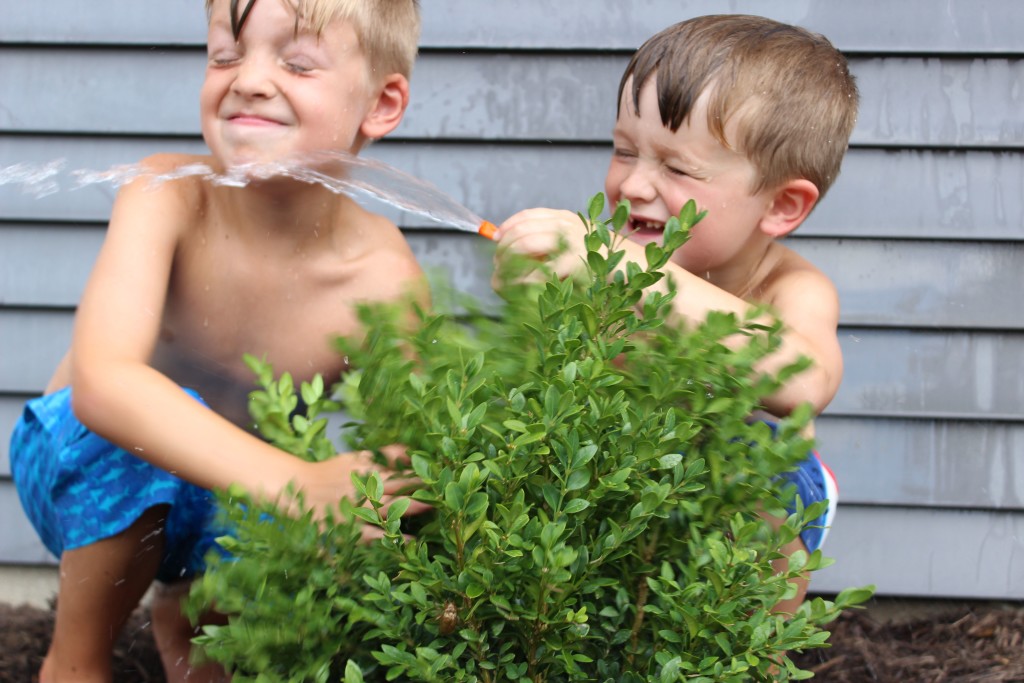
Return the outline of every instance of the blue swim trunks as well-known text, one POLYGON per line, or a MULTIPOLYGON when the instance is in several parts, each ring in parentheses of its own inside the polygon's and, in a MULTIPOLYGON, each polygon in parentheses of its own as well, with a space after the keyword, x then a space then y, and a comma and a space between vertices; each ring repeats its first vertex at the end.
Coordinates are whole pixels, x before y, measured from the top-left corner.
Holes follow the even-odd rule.
MULTIPOLYGON (((224 530, 215 526, 215 499, 210 492, 183 480, 137 457, 93 433, 76 419, 71 409, 71 389, 66 389, 29 401, 13 432, 10 451, 12 475, 23 507, 45 546, 59 558, 64 551, 86 546, 126 530, 148 509, 160 505, 170 505, 164 527, 164 556, 156 578, 164 583, 189 578, 202 571, 204 556, 224 530)), ((195 391, 185 390, 201 402, 195 391)))
MULTIPOLYGON (((828 500, 828 506, 825 512, 812 522, 799 534, 808 552, 819 549, 824 543, 835 516, 838 499, 838 485, 832 472, 823 462, 817 453, 813 452, 793 470, 780 475, 781 480, 795 485, 795 496, 799 498, 805 508, 814 503, 824 500, 828 500)), ((786 508, 790 515, 796 511, 796 501, 786 508)), ((764 421, 775 433, 777 425, 769 421, 764 421)))

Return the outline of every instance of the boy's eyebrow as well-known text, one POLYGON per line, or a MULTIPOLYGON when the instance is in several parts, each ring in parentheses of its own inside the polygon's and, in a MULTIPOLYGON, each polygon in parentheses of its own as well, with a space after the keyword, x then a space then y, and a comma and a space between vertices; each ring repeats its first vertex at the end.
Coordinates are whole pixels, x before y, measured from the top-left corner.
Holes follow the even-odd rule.
POLYGON ((230 7, 229 11, 230 15, 232 33, 236 41, 239 40, 240 32, 256 0, 248 0, 248 1, 240 16, 238 13, 238 0, 230 0, 230 7))

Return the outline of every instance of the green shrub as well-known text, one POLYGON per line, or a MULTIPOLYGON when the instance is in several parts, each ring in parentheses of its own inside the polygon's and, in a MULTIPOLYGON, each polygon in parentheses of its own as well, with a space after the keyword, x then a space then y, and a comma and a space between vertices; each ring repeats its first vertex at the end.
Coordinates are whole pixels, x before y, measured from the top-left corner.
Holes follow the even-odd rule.
POLYGON ((338 396, 353 419, 346 448, 375 449, 395 442, 408 445, 412 469, 423 483, 413 496, 434 506, 429 514, 403 520, 401 503, 381 515, 379 475, 357 479, 361 508, 346 500, 321 523, 310 512, 289 514, 238 495, 221 497, 234 535, 222 540, 231 558, 216 558, 190 598, 193 614, 212 604, 229 617, 227 626, 208 627, 198 640, 207 656, 222 662, 242 681, 713 681, 809 678, 784 655, 788 651, 824 645, 829 634, 820 627, 870 594, 870 589, 848 590, 833 602, 814 598, 791 617, 773 615, 769 608, 793 591, 790 580, 827 564, 819 552, 793 556, 787 573, 774 574, 770 562, 823 507, 800 509, 774 531, 758 516, 763 510, 783 517, 786 498, 774 478, 806 456, 812 444, 799 435, 808 412, 783 420, 778 433, 747 418, 782 379, 758 375, 753 365, 779 344, 779 328, 716 313, 691 330, 663 324, 672 295, 643 294, 699 217, 691 201, 666 229, 664 247, 648 245, 645 264, 628 264, 612 277, 624 254, 615 247, 628 210, 620 205, 609 222, 599 220, 604 198, 598 195, 582 218, 589 226, 586 277, 561 281, 550 274, 542 284, 506 284, 500 314, 489 318, 462 301, 464 315, 421 313, 415 331, 382 306, 362 309, 367 335, 363 343, 338 342, 356 369, 329 392, 319 378, 299 390, 307 411, 293 416, 299 397, 288 375, 275 379, 270 366, 250 358, 263 389, 253 395, 253 415, 267 439, 301 457, 324 459, 337 450, 325 435, 325 414, 339 407, 328 396, 338 396), (379 526, 384 538, 363 544, 359 540, 363 523, 379 526))

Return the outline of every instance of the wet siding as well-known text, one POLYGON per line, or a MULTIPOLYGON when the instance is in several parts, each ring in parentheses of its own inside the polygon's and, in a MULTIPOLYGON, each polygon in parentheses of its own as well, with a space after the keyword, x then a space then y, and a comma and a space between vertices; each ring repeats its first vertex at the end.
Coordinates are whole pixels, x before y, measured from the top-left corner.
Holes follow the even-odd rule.
MULTIPOLYGON (((814 588, 825 591, 871 582, 890 595, 1024 598, 1024 301, 1024 43, 1024 12, 1014 0, 950 0, 939 11, 927 0, 847 4, 735 0, 729 10, 764 14, 822 31, 849 55, 863 95, 861 114, 841 179, 790 243, 836 279, 844 303, 841 334, 848 370, 839 394, 819 423, 819 447, 840 478, 843 505, 827 549, 838 562, 818 576, 814 588)), ((203 66, 204 17, 199 0, 173 0, 156 6, 131 0, 55 0, 45 4, 0 2, 0 168, 63 159, 62 192, 40 198, 19 186, 0 186, 0 433, 7 435, 23 400, 39 392, 67 343, 73 310, 101 239, 113 192, 109 187, 74 188, 66 170, 103 169, 162 150, 200 150, 196 99, 203 66)), ((617 80, 631 50, 652 33, 682 18, 723 10, 712 0, 546 1, 489 4, 486 14, 471 0, 432 0, 424 5, 424 33, 409 114, 397 132, 368 153, 432 181, 480 214, 498 221, 522 207, 542 205, 579 209, 602 186, 617 80)), ((489 244, 412 216, 395 214, 425 264, 446 269, 460 289, 484 293, 489 287, 489 244)), ((5 438, 0 450, 0 564, 50 563, 23 518, 9 478, 5 438)))

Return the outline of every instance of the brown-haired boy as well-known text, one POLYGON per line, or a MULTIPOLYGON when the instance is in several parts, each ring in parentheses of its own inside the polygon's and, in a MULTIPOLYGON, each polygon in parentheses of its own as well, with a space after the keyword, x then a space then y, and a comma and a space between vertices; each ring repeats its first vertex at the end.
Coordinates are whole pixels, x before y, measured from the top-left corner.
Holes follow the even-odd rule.
MULTIPOLYGON (((634 55, 621 79, 612 156, 604 185, 611 204, 626 198, 631 204, 625 259, 644 263, 644 244, 660 240, 664 224, 692 198, 707 214, 665 270, 680 290, 673 300, 673 316, 685 323, 699 323, 711 310, 733 312, 742 318, 756 306, 767 304, 785 325, 782 346, 758 367, 771 375, 804 355, 814 364, 763 401, 766 412, 782 417, 808 402, 817 415, 833 399, 842 377, 842 357, 836 333, 840 306, 834 285, 819 269, 777 241, 800 225, 837 177, 857 115, 858 93, 844 56, 820 35, 759 16, 715 15, 683 21, 650 38, 634 55)), ((582 266, 584 226, 574 213, 533 208, 510 217, 499 229, 499 257, 507 250, 541 257, 557 253, 561 243, 569 246, 553 263, 555 271, 567 276, 582 266)), ((833 476, 814 455, 790 475, 805 505, 828 498, 831 509, 801 536, 807 550, 819 548, 835 511, 836 491, 833 476)), ((803 584, 795 597, 777 608, 791 613, 807 591, 803 584)))
MULTIPOLYGON (((47 546, 61 559, 55 634, 40 673, 40 681, 110 681, 112 646, 125 621, 155 578, 161 582, 152 606, 153 626, 170 681, 224 680, 224 672, 213 666, 189 670, 188 641, 192 627, 179 615, 180 586, 201 568, 202 553, 212 545, 210 490, 239 484, 256 496, 274 500, 293 482, 318 509, 353 493, 350 475, 373 467, 366 453, 306 464, 253 435, 246 402, 254 379, 242 361, 245 353, 268 359, 276 369, 303 381, 318 373, 332 378, 346 369, 330 340, 360 333, 354 306, 358 301, 428 298, 421 270, 395 224, 320 186, 265 174, 237 187, 191 177, 154 185, 145 176, 124 187, 115 202, 106 238, 78 309, 71 348, 42 397, 29 403, 12 439, 12 470, 23 504, 47 546)), ((400 123, 408 103, 408 81, 418 44, 419 14, 417 0, 209 0, 208 66, 200 98, 202 132, 212 156, 159 155, 142 162, 154 176, 198 162, 221 174, 250 164, 294 159, 325 150, 356 154, 367 141, 387 135, 400 123)), ((400 484, 392 479, 384 489, 391 495, 400 484)))

